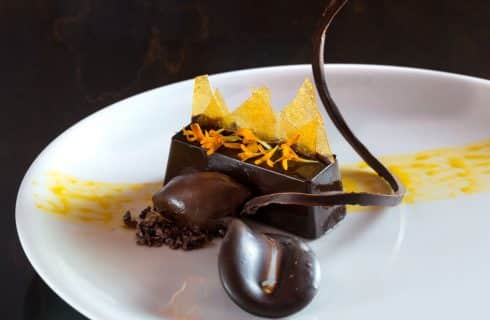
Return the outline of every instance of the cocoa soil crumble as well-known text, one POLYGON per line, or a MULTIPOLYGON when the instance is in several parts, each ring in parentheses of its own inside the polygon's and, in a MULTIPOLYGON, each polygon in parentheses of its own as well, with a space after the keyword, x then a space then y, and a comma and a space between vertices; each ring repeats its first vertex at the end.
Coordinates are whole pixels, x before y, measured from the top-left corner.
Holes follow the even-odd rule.
POLYGON ((160 247, 164 245, 174 249, 181 249, 186 251, 200 248, 206 245, 214 239, 224 237, 226 230, 226 226, 222 223, 212 230, 203 229, 197 226, 191 226, 179 225, 174 221, 155 211, 150 207, 146 207, 139 215, 138 219, 134 220, 131 216, 130 210, 126 212, 123 217, 123 221, 126 227, 136 230, 136 240, 137 244, 152 247, 160 247))

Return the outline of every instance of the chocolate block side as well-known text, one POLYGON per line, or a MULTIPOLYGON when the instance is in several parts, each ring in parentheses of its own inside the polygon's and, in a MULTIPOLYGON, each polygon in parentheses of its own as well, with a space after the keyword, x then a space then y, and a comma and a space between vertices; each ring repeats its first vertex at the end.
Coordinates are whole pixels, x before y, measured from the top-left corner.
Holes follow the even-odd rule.
POLYGON ((199 171, 206 171, 208 159, 205 151, 201 148, 181 140, 175 138, 172 138, 164 182, 165 183, 175 177, 187 173, 199 171))
MULTIPOLYGON (((186 141, 182 134, 178 133, 172 139, 165 180, 168 181, 174 177, 188 172, 199 171, 217 171, 228 175, 251 188, 256 195, 284 192, 318 193, 333 190, 342 190, 337 162, 326 167, 311 180, 307 181, 265 168, 219 153, 215 153, 210 156, 200 147, 186 141)), ((260 210, 252 219, 306 238, 318 238, 345 214, 345 207, 341 206, 331 207, 316 207, 271 205, 260 210)))
MULTIPOLYGON (((313 207, 315 220, 315 238, 319 237, 332 228, 346 216, 346 207, 342 205, 337 206, 321 207, 313 207)), ((314 178, 311 185, 310 193, 317 194, 332 191, 342 191, 343 189, 340 174, 339 163, 336 158, 334 162, 328 167, 314 178)))
POLYGON ((279 192, 279 190, 295 192, 308 192, 308 186, 306 182, 299 179, 254 165, 254 164, 242 161, 219 153, 216 153, 208 157, 208 170, 222 172, 232 177, 238 181, 250 187, 255 195, 268 194, 268 193, 279 192))
MULTIPOLYGON (((321 236, 344 218, 346 210, 345 206, 317 207, 313 207, 290 205, 283 205, 273 204, 259 210, 254 219, 306 238, 314 239, 321 236)), ((325 168, 313 178, 311 182, 304 182, 308 193, 320 193, 330 191, 341 191, 342 187, 339 170, 338 162, 336 161, 325 168)), ((285 192, 285 190, 275 191, 276 192, 285 192)))

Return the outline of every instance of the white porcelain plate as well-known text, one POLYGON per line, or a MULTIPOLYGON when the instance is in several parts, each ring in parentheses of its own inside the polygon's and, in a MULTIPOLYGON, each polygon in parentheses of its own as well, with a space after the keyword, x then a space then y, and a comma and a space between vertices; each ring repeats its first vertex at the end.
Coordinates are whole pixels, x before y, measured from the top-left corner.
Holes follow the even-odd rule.
MULTIPOLYGON (((332 93, 350 125, 375 154, 389 157, 383 158, 407 185, 409 192, 406 203, 397 208, 350 212, 339 226, 323 237, 310 243, 321 262, 322 279, 319 293, 308 307, 290 318, 299 319, 489 319, 488 292, 490 285, 490 196, 490 81, 440 72, 394 67, 359 65, 328 65, 327 72, 332 93)), ((24 249, 32 265, 53 290, 80 312, 92 319, 249 319, 254 317, 238 308, 226 295, 219 282, 217 264, 218 241, 208 248, 187 252, 136 246, 134 232, 121 227, 120 217, 125 209, 139 210, 163 178, 171 136, 189 121, 193 81, 185 81, 143 93, 112 105, 79 122, 56 139, 39 155, 26 174, 18 194, 16 210, 17 228, 24 249)), ((305 77, 311 77, 310 66, 285 66, 232 72, 210 76, 211 84, 220 89, 230 107, 235 107, 246 99, 252 88, 266 85, 271 89, 273 105, 279 109, 292 99, 305 77)), ((325 117, 331 145, 342 165, 360 161, 325 117)), ((354 186, 356 177, 373 187, 371 177, 354 176, 354 186)))

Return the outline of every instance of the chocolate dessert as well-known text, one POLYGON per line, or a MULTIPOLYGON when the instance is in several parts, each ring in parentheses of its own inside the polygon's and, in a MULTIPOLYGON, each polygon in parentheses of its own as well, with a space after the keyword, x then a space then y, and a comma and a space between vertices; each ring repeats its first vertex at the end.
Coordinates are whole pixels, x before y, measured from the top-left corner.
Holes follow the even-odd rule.
POLYGON ((181 226, 186 225, 192 227, 198 227, 204 230, 212 230, 224 218, 232 215, 239 210, 250 197, 250 191, 244 186, 240 184, 225 174, 218 172, 197 172, 180 175, 171 180, 158 192, 154 195, 152 200, 155 211, 159 212, 163 216, 181 226))
POLYGON ((137 227, 137 243, 150 246, 166 245, 187 250, 200 248, 216 237, 225 235, 220 250, 218 262, 221 282, 230 298, 245 310, 260 316, 281 317, 297 312, 309 303, 317 292, 320 275, 319 265, 312 251, 304 241, 290 235, 264 234, 250 229, 239 218, 245 216, 305 238, 318 238, 344 218, 346 205, 367 205, 394 206, 399 204, 403 198, 405 190, 398 180, 357 138, 347 124, 329 92, 325 76, 324 49, 325 33, 332 20, 348 0, 331 0, 323 14, 314 41, 313 73, 320 98, 330 118, 345 139, 361 157, 392 189, 392 193, 343 192, 337 159, 330 149, 323 121, 317 106, 313 84, 307 78, 293 100, 278 114, 272 108, 269 90, 264 87, 253 90, 252 95, 234 111, 230 111, 219 91, 212 91, 207 75, 195 78, 191 123, 173 136, 163 187, 153 198, 153 208, 144 209, 136 223, 128 213, 123 218, 128 227, 137 227))
MULTIPOLYGON (((319 160, 315 163, 295 163, 286 171, 280 166, 275 166, 271 168, 240 160, 231 152, 216 152, 208 157, 204 149, 194 143, 187 141, 181 132, 173 136, 167 168, 165 180, 167 182, 190 170, 223 172, 251 189, 254 195, 262 195, 281 192, 297 192, 318 194, 330 191, 342 191, 342 185, 340 179, 339 168, 337 160, 331 163, 319 160)), ((260 209, 256 214, 249 216, 254 219, 272 226, 306 238, 318 238, 340 221, 345 215, 345 206, 341 205, 325 207, 321 206, 310 206, 274 204, 260 209)))
MULTIPOLYGON (((195 79, 194 102, 207 95, 206 108, 193 104, 193 122, 175 135, 172 139, 164 183, 171 183, 173 179, 191 171, 208 171, 224 173, 250 189, 253 196, 259 196, 286 192, 316 194, 342 190, 338 163, 335 156, 330 152, 322 120, 315 101, 313 85, 306 79, 294 100, 277 115, 272 111, 266 87, 253 92, 251 97, 233 112, 229 112, 219 93, 212 93, 207 77, 202 76, 195 79)), ((263 223, 292 233, 305 238, 318 238, 338 223, 345 215, 345 205, 323 206, 313 206, 272 204, 261 208, 249 216, 263 223)))

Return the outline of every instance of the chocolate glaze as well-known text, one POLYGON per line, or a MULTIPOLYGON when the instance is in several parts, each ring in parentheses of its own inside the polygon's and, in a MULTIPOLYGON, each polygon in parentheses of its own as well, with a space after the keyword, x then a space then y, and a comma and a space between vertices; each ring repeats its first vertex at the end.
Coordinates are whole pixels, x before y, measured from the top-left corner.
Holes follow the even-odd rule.
POLYGON ((178 176, 169 181, 162 189, 153 196, 153 205, 155 210, 172 219, 182 224, 189 225, 195 225, 202 228, 213 227, 218 219, 231 215, 237 212, 239 208, 251 195, 250 191, 244 186, 238 183, 227 175, 217 172, 196 172, 178 176))
POLYGON ((245 310, 256 315, 275 318, 287 316, 304 308, 313 298, 317 292, 320 279, 320 267, 315 255, 305 242, 294 237, 276 234, 265 234, 253 231, 238 219, 234 219, 229 226, 228 231, 221 245, 218 261, 220 278, 226 292, 235 303, 245 310))
MULTIPOLYGON (((323 165, 323 169, 316 171, 313 176, 306 175, 302 177, 298 174, 274 170, 237 159, 231 155, 217 152, 207 157, 206 151, 199 146, 186 141, 181 133, 177 133, 172 140, 165 179, 167 183, 176 177, 190 170, 204 171, 208 170, 220 172, 230 176, 237 181, 249 187, 254 196, 281 192, 312 193, 322 193, 328 191, 342 191, 342 185, 340 179, 339 166, 336 160, 332 163, 323 165)), ((345 206, 341 205, 335 206, 314 206, 273 204, 258 210, 252 218, 259 221, 306 238, 318 238, 331 228, 345 216, 345 206)))
POLYGON ((251 214, 261 208, 272 205, 326 206, 351 204, 358 205, 396 206, 401 202, 405 193, 405 189, 398 179, 379 161, 355 135, 345 121, 338 107, 332 98, 328 89, 325 74, 324 50, 325 36, 327 30, 334 17, 347 2, 347 0, 331 0, 323 13, 316 33, 313 39, 313 58, 312 65, 315 83, 318 93, 329 116, 336 127, 353 148, 370 167, 382 178, 387 181, 393 192, 389 194, 365 193, 347 193, 339 191, 333 191, 321 194, 317 194, 290 192, 283 192, 259 196, 248 201, 243 209, 243 214, 251 214))

